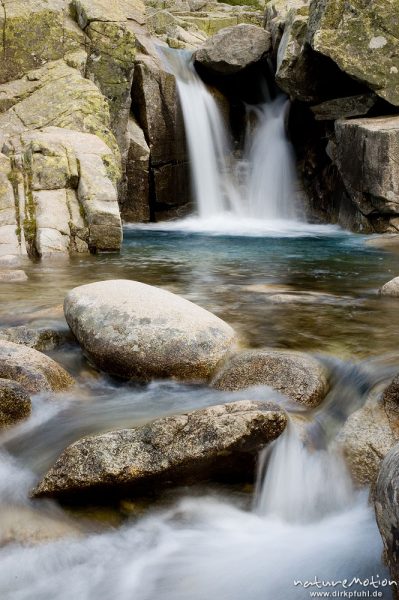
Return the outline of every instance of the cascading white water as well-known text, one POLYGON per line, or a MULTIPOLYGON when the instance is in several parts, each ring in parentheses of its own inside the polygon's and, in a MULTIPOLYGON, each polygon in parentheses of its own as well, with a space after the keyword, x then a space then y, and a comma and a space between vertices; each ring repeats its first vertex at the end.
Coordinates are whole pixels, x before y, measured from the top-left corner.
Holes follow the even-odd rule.
POLYGON ((268 98, 262 105, 248 107, 249 120, 245 153, 241 161, 234 157, 230 134, 217 103, 196 72, 189 53, 182 51, 167 51, 165 56, 169 67, 176 77, 184 120, 189 150, 193 190, 199 217, 203 219, 226 216, 267 221, 300 221, 302 216, 299 210, 295 164, 293 150, 285 132, 285 124, 288 107, 288 100, 282 94, 275 99, 268 98))
POLYGON ((239 198, 232 181, 228 164, 228 159, 232 154, 232 147, 220 112, 214 99, 196 73, 194 68, 190 61, 190 55, 184 52, 169 52, 166 55, 167 62, 176 76, 186 131, 187 139, 191 161, 192 184, 198 212, 200 217, 210 217, 229 211, 236 212, 239 208, 239 198))
POLYGON ((279 440, 264 452, 259 471, 259 487, 256 499, 255 509, 261 515, 280 518, 287 522, 296 523, 305 523, 320 520, 326 516, 343 510, 353 504, 355 497, 354 488, 342 458, 339 454, 331 453, 326 450, 312 450, 305 446, 295 425, 290 421, 286 430, 279 440))
POLYGON ((248 204, 248 215, 265 220, 301 220, 302 215, 297 200, 297 182, 293 149, 287 138, 285 125, 289 102, 282 94, 276 98, 261 105, 248 108, 256 116, 257 124, 253 133, 248 136, 249 142, 245 154, 245 159, 248 164, 248 172, 246 189, 248 204))

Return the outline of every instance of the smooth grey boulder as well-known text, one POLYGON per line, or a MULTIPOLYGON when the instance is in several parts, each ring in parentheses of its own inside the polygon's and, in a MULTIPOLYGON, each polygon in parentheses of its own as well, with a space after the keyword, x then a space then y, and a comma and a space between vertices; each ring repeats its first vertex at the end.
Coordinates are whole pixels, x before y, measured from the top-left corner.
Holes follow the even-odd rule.
POLYGON ((194 58, 196 62, 208 69, 218 73, 229 74, 236 73, 253 64, 261 60, 271 49, 271 37, 270 33, 258 26, 249 24, 242 24, 231 27, 226 27, 207 40, 201 48, 195 52, 194 58))
POLYGON ((30 416, 31 412, 31 401, 29 396, 24 387, 20 384, 9 379, 0 379, 0 429, 14 424, 30 416))
POLYGON ((239 390, 256 385, 267 385, 278 391, 294 401, 311 407, 316 406, 323 400, 328 390, 327 376, 324 368, 317 360, 310 356, 299 352, 263 349, 244 351, 233 356, 221 369, 215 376, 212 382, 213 387, 221 390, 232 391, 239 390))
POLYGON ((50 358, 34 349, 5 340, 0 340, 0 378, 6 378, 19 382, 29 393, 36 393, 47 390, 58 391, 64 390, 71 386, 74 382, 72 378, 63 368, 50 358))
POLYGON ((380 290, 380 294, 383 296, 399 297, 399 277, 395 277, 382 286, 380 290))
POLYGON ((147 381, 153 378, 172 377, 189 380, 201 380, 209 378, 218 364, 235 345, 235 332, 230 326, 211 313, 181 297, 159 288, 129 280, 112 280, 80 286, 69 292, 65 299, 64 306, 65 317, 72 331, 88 356, 98 368, 108 373, 126 378, 136 378, 147 381))
POLYGON ((213 478, 252 478, 256 455, 268 442, 275 439, 283 432, 287 421, 285 412, 275 404, 249 401, 240 401, 229 404, 215 406, 176 416, 161 418, 147 425, 132 429, 121 430, 81 439, 66 449, 33 492, 34 496, 62 496, 83 495, 104 490, 114 494, 122 493, 128 489, 139 493, 163 484, 196 482, 213 478))

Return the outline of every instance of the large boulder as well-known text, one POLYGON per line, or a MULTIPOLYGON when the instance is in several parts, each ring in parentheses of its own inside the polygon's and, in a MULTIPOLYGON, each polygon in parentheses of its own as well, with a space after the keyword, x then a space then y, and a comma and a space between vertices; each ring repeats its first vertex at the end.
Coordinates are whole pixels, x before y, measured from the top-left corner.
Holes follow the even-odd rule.
POLYGON ((59 391, 64 390, 71 386, 74 382, 71 376, 59 365, 56 362, 45 355, 31 348, 8 341, 0 340, 0 378, 10 379, 19 382, 29 393, 37 393, 43 391, 59 391))
POLYGON ((377 402, 371 398, 365 406, 355 412, 349 417, 337 438, 337 442, 342 451, 352 476, 355 481, 361 485, 374 484, 380 467, 381 461, 395 444, 399 442, 399 376, 397 376, 385 390, 381 397, 377 402))
POLYGON ((314 50, 333 60, 340 69, 358 81, 365 84, 383 98, 395 106, 399 106, 399 41, 397 33, 399 29, 399 16, 397 3, 389 0, 380 0, 366 3, 362 0, 352 0, 349 4, 344 0, 314 0, 311 4, 310 10, 308 40, 314 50))
MULTIPOLYGON (((374 505, 378 525, 384 545, 384 555, 390 569, 391 578, 395 582, 399 582, 399 444, 396 444, 385 457, 381 464, 374 492, 374 505)), ((393 585, 393 598, 397 599, 399 595, 397 585, 393 585)))
POLYGON ((271 48, 271 34, 257 25, 244 24, 234 26, 222 29, 215 35, 207 40, 204 44, 195 54, 195 61, 207 69, 218 73, 227 74, 236 73, 257 62, 266 57, 271 48))
POLYGON ((71 445, 62 454, 34 491, 34 496, 68 496, 93 492, 103 489, 115 494, 126 492, 127 488, 139 493, 166 483, 190 483, 217 477, 229 478, 238 477, 252 479, 257 454, 266 444, 280 435, 286 426, 286 415, 277 405, 248 401, 240 401, 229 404, 211 407, 186 414, 158 419, 152 423, 135 429, 127 429, 86 438, 71 445))
POLYGON ((399 163, 394 157, 399 154, 399 116, 388 116, 387 117, 369 118, 335 121, 335 140, 330 143, 329 152, 339 171, 348 194, 358 211, 372 222, 377 231, 397 231, 399 212, 399 163))
POLYGON ((325 369, 317 360, 310 356, 299 352, 266 350, 245 351, 235 355, 227 362, 215 376, 212 382, 213 387, 221 390, 232 391, 241 390, 254 385, 267 385, 278 391, 294 401, 307 406, 317 406, 324 398, 328 390, 327 378, 325 369))
POLYGON ((214 315, 194 304, 170 292, 134 281, 117 280, 99 282, 78 287, 69 292, 65 299, 64 306, 66 320, 88 357, 101 369, 109 373, 128 378, 138 378, 146 380, 156 377, 176 377, 180 379, 199 380, 208 378, 219 363, 234 346, 235 334, 232 328, 214 315))
POLYGON ((0 379, 0 429, 16 423, 30 416, 31 412, 31 401, 29 396, 24 387, 20 384, 9 379, 0 379))

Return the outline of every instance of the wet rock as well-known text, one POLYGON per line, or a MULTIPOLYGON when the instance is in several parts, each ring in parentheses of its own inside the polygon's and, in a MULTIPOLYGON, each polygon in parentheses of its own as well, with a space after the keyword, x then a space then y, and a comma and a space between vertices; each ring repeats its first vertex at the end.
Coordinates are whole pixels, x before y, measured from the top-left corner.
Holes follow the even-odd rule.
POLYGON ((24 387, 20 384, 9 379, 0 379, 0 429, 14 424, 30 416, 31 412, 31 401, 29 396, 24 387))
POLYGON ((370 404, 352 414, 348 419, 337 438, 338 445, 342 450, 353 479, 360 485, 366 485, 375 482, 382 459, 399 439, 394 434, 391 428, 387 417, 381 404, 370 404))
POLYGON ((83 439, 69 446, 35 489, 34 496, 62 496, 85 494, 104 488, 114 494, 121 493, 128 487, 137 492, 153 488, 159 489, 160 484, 197 482, 215 477, 232 478, 252 477, 255 458, 261 448, 281 434, 286 425, 286 415, 277 405, 248 401, 241 401, 212 407, 182 415, 158 419, 152 423, 135 429, 116 431, 83 439))
POLYGON ((0 340, 10 341, 14 343, 21 344, 42 352, 45 351, 51 350, 59 346, 70 338, 69 332, 57 330, 49 328, 32 329, 25 326, 17 326, 4 329, 0 329, 0 340))
POLYGON ((218 389, 229 391, 241 390, 254 385, 267 385, 287 396, 294 401, 307 406, 317 406, 323 399, 328 391, 327 376, 324 368, 317 360, 310 356, 299 352, 269 350, 265 349, 245 351, 235 355, 221 368, 212 381, 212 386, 218 389))
POLYGON ((59 391, 66 389, 71 386, 74 382, 70 375, 59 365, 54 361, 45 355, 31 348, 8 341, 0 340, 0 377, 14 380, 20 383, 29 393, 35 393, 48 390, 59 391))
POLYGON ((396 2, 375 2, 366 4, 361 0, 354 0, 349 4, 343 0, 322 0, 311 3, 308 39, 314 50, 333 60, 340 69, 358 81, 364 83, 379 95, 395 106, 399 106, 399 40, 397 34, 399 26, 399 17, 396 2))
POLYGON ((214 315, 194 304, 170 292, 134 281, 117 280, 99 282, 78 287, 69 292, 65 299, 64 308, 66 320, 85 352, 97 367, 109 373, 128 378, 150 379, 156 377, 176 377, 180 379, 199 380, 208 378, 218 364, 232 348, 235 342, 235 334, 232 328, 214 315))
MULTIPOLYGON (((399 582, 398 528, 399 526, 399 444, 396 444, 385 457, 381 464, 373 496, 376 518, 383 542, 385 559, 390 569, 390 574, 393 581, 399 582)), ((393 585, 393 599, 398 597, 397 587, 393 585)))
POLYGON ((366 115, 376 103, 377 99, 376 94, 363 94, 326 101, 320 104, 310 107, 317 120, 335 120, 366 115))
POLYGON ((10 283, 13 282, 24 282, 28 280, 28 276, 26 274, 23 270, 7 270, 1 271, 0 269, 0 282, 10 283))
POLYGON ((335 122, 335 142, 329 145, 330 154, 338 169, 349 197, 361 214, 372 220, 381 217, 386 220, 379 225, 379 229, 397 231, 399 211, 399 165, 395 157, 399 152, 399 116, 394 116, 346 120, 340 120, 335 122))
POLYGON ((380 294, 383 296, 399 297, 399 277, 396 277, 384 284, 380 290, 380 294))
POLYGON ((149 193, 150 189, 150 149, 145 139, 144 132, 133 118, 130 118, 128 128, 129 142, 129 146, 127 162, 127 193, 125 201, 122 206, 122 215, 125 220, 129 222, 145 222, 150 220, 150 198, 149 193))
POLYGON ((399 442, 399 377, 396 377, 386 389, 378 401, 371 399, 364 406, 349 417, 337 438, 337 442, 342 449, 347 463, 354 480, 361 485, 373 484, 376 480, 381 462, 394 445, 399 442))
POLYGON ((195 61, 207 69, 218 73, 229 74, 236 73, 264 58, 271 49, 271 37, 269 33, 263 29, 254 25, 246 24, 241 24, 234 27, 229 27, 221 30, 215 35, 207 40, 203 46, 195 52, 195 61))

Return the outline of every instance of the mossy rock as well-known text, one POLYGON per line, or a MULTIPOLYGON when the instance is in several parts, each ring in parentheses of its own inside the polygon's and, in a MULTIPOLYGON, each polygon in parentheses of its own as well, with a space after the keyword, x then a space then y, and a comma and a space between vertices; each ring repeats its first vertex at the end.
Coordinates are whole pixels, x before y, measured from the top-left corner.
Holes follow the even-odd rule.
POLYGON ((358 81, 367 85, 380 96, 395 106, 399 106, 399 0, 378 0, 365 4, 363 0, 354 0, 349 4, 344 0, 314 0, 311 4, 308 39, 314 50, 332 59, 340 69, 358 81))

